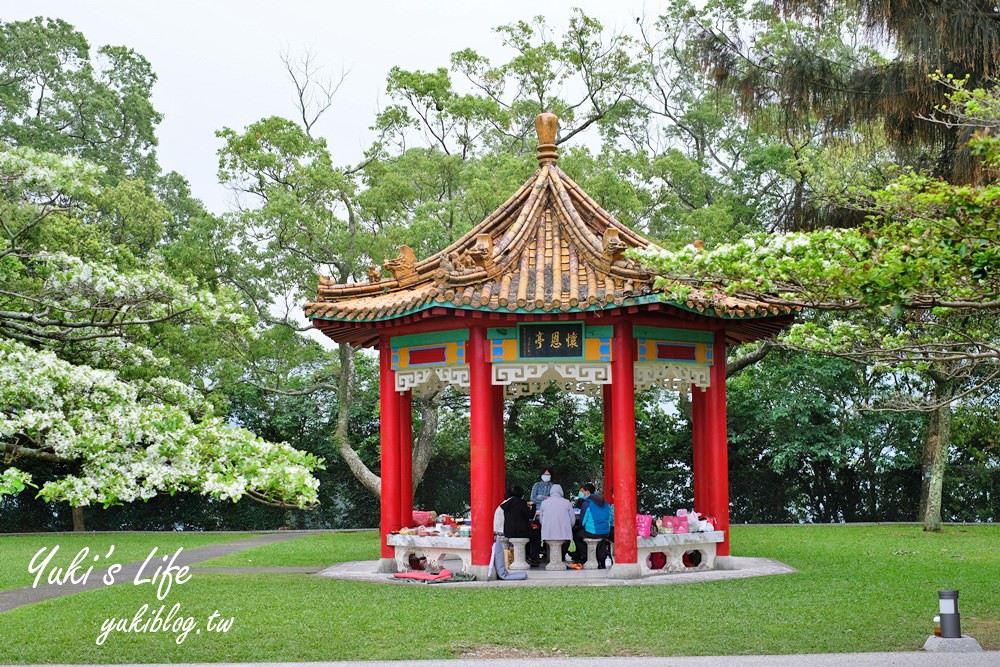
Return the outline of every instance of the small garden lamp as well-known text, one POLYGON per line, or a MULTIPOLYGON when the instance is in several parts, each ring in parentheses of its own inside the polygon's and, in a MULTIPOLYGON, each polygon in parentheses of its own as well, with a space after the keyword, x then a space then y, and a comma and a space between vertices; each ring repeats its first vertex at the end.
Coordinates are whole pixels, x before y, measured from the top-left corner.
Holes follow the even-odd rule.
POLYGON ((958 590, 938 590, 939 602, 939 607, 941 634, 941 638, 961 638, 960 617, 958 606, 958 590))

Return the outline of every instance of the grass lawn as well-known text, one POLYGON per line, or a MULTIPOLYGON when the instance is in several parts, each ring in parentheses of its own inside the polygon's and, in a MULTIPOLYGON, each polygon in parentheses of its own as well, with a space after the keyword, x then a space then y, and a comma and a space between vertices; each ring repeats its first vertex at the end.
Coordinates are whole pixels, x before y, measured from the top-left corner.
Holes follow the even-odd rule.
MULTIPOLYGON (((2 615, 4 641, 0 643, 0 663, 88 663, 236 661, 317 661, 341 659, 432 659, 465 655, 721 655, 918 650, 930 632, 939 588, 959 588, 963 632, 977 638, 986 649, 1000 650, 1000 526, 946 527, 941 534, 924 534, 918 526, 847 526, 734 527, 732 538, 735 555, 772 556, 800 570, 797 574, 710 583, 671 586, 453 589, 415 584, 397 586, 331 581, 306 575, 197 573, 160 603, 149 586, 123 585, 21 608, 2 615), (101 647, 95 641, 106 618, 133 617, 143 603, 152 606, 149 615, 164 603, 164 615, 177 603, 180 616, 193 618, 198 625, 178 644, 178 632, 112 633, 101 647), (228 633, 208 632, 205 621, 215 611, 234 622, 228 633), (45 642, 38 641, 38 628, 45 628, 45 642), (582 630, 583 619, 598 618, 582 630)), ((365 550, 358 534, 323 534, 261 550, 266 555, 253 565, 293 556, 297 544, 312 544, 338 560, 340 554, 365 550)), ((15 566, 4 547, 8 538, 0 538, 0 565, 15 566)), ((364 558, 376 557, 374 538, 364 558)))
POLYGON ((68 564, 79 551, 86 547, 96 571, 115 563, 128 563, 145 559, 154 547, 161 553, 174 553, 179 546, 188 549, 253 537, 251 534, 231 533, 101 533, 8 535, 0 537, 0 590, 30 586, 36 577, 27 570, 33 556, 42 548, 46 549, 43 559, 57 545, 59 549, 52 562, 61 561, 68 564), (93 555, 100 555, 101 559, 94 564, 93 555), (109 558, 105 558, 112 545, 114 549, 109 558))
POLYGON ((337 562, 375 559, 378 555, 378 533, 371 531, 357 532, 325 532, 243 551, 200 563, 198 567, 229 567, 310 566, 325 567, 337 562))

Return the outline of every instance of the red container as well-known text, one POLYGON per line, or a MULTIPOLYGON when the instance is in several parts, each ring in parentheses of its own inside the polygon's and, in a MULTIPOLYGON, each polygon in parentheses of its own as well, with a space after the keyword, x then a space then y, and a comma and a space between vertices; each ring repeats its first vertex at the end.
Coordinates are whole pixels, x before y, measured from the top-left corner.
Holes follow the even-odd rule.
POLYGON ((413 510, 412 513, 412 526, 430 526, 434 525, 434 512, 429 511, 413 510))

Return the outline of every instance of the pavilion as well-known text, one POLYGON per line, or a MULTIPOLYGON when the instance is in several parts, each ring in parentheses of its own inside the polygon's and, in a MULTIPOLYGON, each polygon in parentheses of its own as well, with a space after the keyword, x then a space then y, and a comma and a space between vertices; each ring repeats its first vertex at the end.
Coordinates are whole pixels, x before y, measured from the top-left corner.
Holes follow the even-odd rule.
MULTIPOLYGON (((716 517, 716 528, 726 533, 717 555, 729 556, 729 508, 725 378, 727 346, 770 337, 791 322, 794 313, 788 308, 729 297, 707 297, 696 292, 685 303, 666 300, 655 287, 653 274, 623 254, 630 248, 646 248, 650 242, 614 219, 557 166, 557 118, 543 113, 537 119, 539 169, 502 206, 449 247, 419 262, 407 245, 384 265, 392 277, 373 266, 367 283, 337 284, 321 277, 316 301, 304 306, 314 326, 335 341, 380 350, 381 498, 381 565, 387 572, 396 566, 387 536, 408 523, 412 508, 412 395, 450 385, 470 394, 471 537, 472 565, 485 571, 491 554, 493 510, 504 496, 505 474, 503 400, 542 391, 554 381, 567 391, 602 395, 605 433, 604 487, 613 491, 617 518, 636 514, 635 392, 657 386, 691 393, 693 417, 693 481, 695 510, 716 517)), ((617 520, 615 559, 610 578, 638 577, 635 521, 617 520)))

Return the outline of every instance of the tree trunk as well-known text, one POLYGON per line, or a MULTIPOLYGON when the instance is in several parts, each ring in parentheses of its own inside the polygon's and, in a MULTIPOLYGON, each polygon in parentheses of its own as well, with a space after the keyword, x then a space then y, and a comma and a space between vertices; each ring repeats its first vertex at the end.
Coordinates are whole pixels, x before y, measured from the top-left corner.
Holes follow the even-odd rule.
POLYGON ((334 442, 338 452, 356 478, 370 491, 378 498, 381 493, 381 480, 379 476, 375 475, 361 459, 357 452, 351 446, 349 436, 349 426, 350 408, 353 397, 354 377, 353 350, 348 344, 340 344, 338 349, 340 364, 340 376, 338 382, 338 398, 337 423, 334 435, 334 442))
POLYGON ((726 374, 727 379, 737 374, 748 367, 754 365, 768 355, 772 350, 776 349, 774 342, 769 340, 765 340, 756 349, 737 358, 734 358, 727 361, 726 374))
POLYGON ((73 532, 84 532, 85 530, 83 508, 79 506, 73 506, 71 509, 71 513, 73 525, 73 532))
POLYGON ((422 480, 434 451, 438 426, 438 411, 440 391, 429 394, 416 399, 420 415, 420 428, 413 449, 412 478, 412 487, 415 491, 422 480))
POLYGON ((941 521, 943 483, 949 447, 951 420, 950 398, 953 392, 952 382, 936 375, 932 375, 934 383, 934 398, 936 406, 930 414, 922 455, 921 478, 921 492, 919 514, 925 531, 940 531, 941 521))

